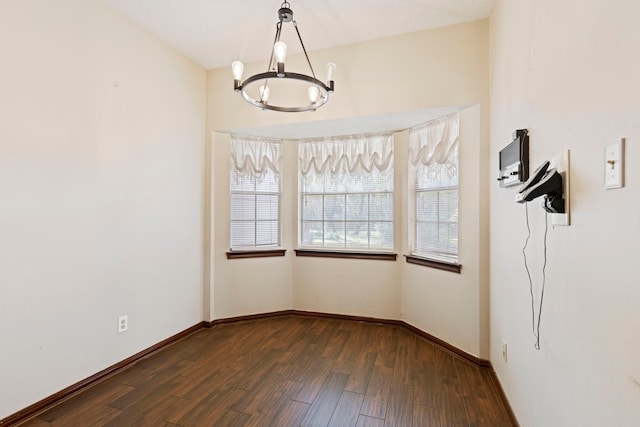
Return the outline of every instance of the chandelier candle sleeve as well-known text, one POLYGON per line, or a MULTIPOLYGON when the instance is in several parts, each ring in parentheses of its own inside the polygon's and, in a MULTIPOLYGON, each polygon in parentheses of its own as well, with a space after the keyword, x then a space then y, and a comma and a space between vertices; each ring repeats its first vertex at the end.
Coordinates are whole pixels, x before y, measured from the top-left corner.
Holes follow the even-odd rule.
POLYGON ((287 48, 286 44, 282 41, 278 41, 274 46, 274 53, 276 58, 277 64, 277 77, 284 77, 285 75, 284 67, 286 58, 287 48))
POLYGON ((296 22, 293 18, 293 12, 288 1, 284 1, 278 11, 278 18, 274 43, 266 72, 260 73, 250 76, 243 81, 243 64, 239 61, 232 62, 232 69, 234 80, 234 90, 241 93, 242 97, 250 104, 259 108, 283 112, 293 112, 314 111, 328 101, 329 96, 334 90, 334 78, 336 67, 333 63, 327 64, 327 79, 326 83, 317 78, 302 39, 296 22), (287 45, 281 41, 281 37, 284 23, 292 23, 311 74, 284 71, 287 52, 287 45), (297 98, 295 90, 301 86, 288 84, 294 80, 305 82, 312 85, 308 87, 306 97, 302 91, 297 98), (277 84, 270 85, 273 90, 273 96, 270 102, 270 88, 268 84, 270 79, 281 81, 287 84, 283 85, 277 84), (282 99, 288 100, 297 99, 293 105, 284 105, 282 99), (304 103, 304 99, 308 99, 308 104, 304 103))
POLYGON ((320 93, 319 89, 315 86, 312 86, 308 88, 308 93, 310 102, 313 103, 317 102, 320 97, 320 93))
POLYGON ((239 91, 240 89, 243 72, 243 67, 244 69, 243 63, 239 61, 234 61, 232 64, 232 71, 234 79, 234 90, 239 91))
POLYGON ((329 90, 332 91, 334 90, 334 77, 336 70, 336 64, 334 63, 329 63, 326 65, 327 71, 327 79, 329 90))

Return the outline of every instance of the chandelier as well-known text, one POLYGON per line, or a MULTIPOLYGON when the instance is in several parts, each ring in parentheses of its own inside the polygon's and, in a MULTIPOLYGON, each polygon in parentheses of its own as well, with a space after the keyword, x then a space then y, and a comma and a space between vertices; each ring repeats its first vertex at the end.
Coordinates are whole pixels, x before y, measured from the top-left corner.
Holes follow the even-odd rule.
POLYGON ((334 91, 334 77, 336 66, 332 63, 327 64, 327 84, 317 79, 303 42, 296 22, 293 18, 293 12, 288 1, 284 1, 278 11, 278 21, 276 25, 276 32, 268 67, 266 72, 253 75, 242 81, 242 76, 244 67, 241 61, 233 61, 232 66, 234 81, 234 90, 241 93, 242 97, 252 105, 263 109, 285 112, 293 112, 314 111, 328 101, 329 93, 334 91), (285 62, 287 50, 287 45, 281 40, 282 24, 292 22, 310 70, 311 75, 285 71, 285 62), (297 97, 298 105, 287 105, 280 98, 274 103, 268 101, 271 90, 270 83, 274 86, 278 86, 278 90, 284 92, 291 98, 293 87, 297 86, 298 90, 307 88, 308 102, 302 101, 303 97, 297 97), (283 85, 282 82, 295 83, 299 84, 283 85))

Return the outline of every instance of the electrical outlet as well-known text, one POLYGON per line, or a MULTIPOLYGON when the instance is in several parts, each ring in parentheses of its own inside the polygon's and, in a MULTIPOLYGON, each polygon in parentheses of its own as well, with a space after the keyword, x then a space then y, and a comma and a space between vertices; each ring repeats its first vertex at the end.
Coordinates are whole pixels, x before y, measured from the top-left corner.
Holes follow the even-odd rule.
POLYGON ((508 361, 508 351, 506 339, 505 341, 503 338, 502 343, 502 354, 503 360, 506 364, 508 361))
POLYGON ((121 315, 118 319, 118 332, 119 334, 127 331, 128 327, 128 316, 126 315, 122 316, 121 315))

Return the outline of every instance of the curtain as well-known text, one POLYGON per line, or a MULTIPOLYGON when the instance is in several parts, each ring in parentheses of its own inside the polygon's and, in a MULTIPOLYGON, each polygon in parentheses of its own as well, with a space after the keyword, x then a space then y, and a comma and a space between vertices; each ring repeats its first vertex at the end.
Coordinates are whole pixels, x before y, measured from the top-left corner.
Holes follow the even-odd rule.
POLYGON ((235 135, 231 135, 231 155, 232 169, 235 169, 239 174, 259 179, 270 171, 276 174, 280 174, 280 140, 243 136, 235 135))
POLYGON ((329 174, 333 178, 357 175, 366 175, 376 169, 383 174, 393 173, 393 135, 390 131, 386 133, 344 136, 319 139, 309 139, 301 141, 299 145, 299 173, 305 179, 311 179, 329 174))
POLYGON ((410 143, 409 154, 409 160, 412 166, 416 167, 420 164, 428 168, 443 165, 457 170, 458 156, 459 114, 451 115, 422 124, 410 129, 409 134, 410 143))

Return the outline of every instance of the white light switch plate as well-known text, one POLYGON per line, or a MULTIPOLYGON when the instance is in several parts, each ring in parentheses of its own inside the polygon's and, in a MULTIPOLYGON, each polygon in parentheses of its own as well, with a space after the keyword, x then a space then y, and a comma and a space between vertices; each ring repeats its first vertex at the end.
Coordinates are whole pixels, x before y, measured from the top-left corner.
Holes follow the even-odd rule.
POLYGON ((619 141, 609 144, 605 148, 605 159, 604 163, 605 179, 605 189, 621 188, 624 184, 623 180, 624 170, 624 139, 619 140, 619 141))

